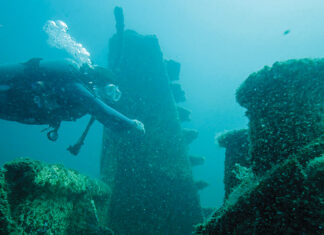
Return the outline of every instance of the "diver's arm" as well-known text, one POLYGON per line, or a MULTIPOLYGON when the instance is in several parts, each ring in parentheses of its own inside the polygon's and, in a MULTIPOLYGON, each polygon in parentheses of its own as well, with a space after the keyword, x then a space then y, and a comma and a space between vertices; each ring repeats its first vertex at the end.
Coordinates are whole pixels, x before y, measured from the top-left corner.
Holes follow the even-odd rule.
POLYGON ((112 108, 96 97, 89 91, 79 83, 71 83, 70 87, 73 94, 74 99, 78 99, 82 104, 88 110, 89 114, 93 115, 94 117, 106 127, 116 129, 137 129, 140 131, 144 132, 144 127, 142 123, 136 120, 132 120, 128 118, 124 115, 112 108))

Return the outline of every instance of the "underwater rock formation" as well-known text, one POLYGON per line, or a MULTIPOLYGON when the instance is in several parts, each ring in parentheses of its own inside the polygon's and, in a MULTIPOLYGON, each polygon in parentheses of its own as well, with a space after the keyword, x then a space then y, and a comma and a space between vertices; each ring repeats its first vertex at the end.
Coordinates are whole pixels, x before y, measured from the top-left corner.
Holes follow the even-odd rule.
POLYGON ((68 170, 60 165, 51 165, 27 159, 18 159, 4 165, 0 172, 0 234, 90 234, 113 234, 111 230, 106 227, 106 221, 108 209, 107 202, 110 197, 110 190, 105 184, 82 175, 72 170, 68 170))
POLYGON ((248 163, 251 159, 251 168, 239 166, 238 173, 241 182, 232 189, 224 203, 206 223, 197 226, 197 234, 324 234, 324 209, 323 205, 324 197, 323 185, 324 179, 324 60, 305 60, 292 60, 281 63, 275 63, 272 68, 266 67, 259 72, 251 75, 241 86, 237 92, 237 100, 242 106, 247 108, 247 115, 249 119, 248 137, 245 130, 236 131, 220 137, 219 141, 220 145, 225 146, 227 151, 232 149, 229 144, 233 145, 240 149, 239 142, 248 144, 248 152, 246 148, 241 149, 244 154, 248 153, 248 163), (233 138, 235 135, 243 137, 241 140, 233 138))
POLYGON ((324 230, 324 210, 323 206, 324 194, 323 190, 324 174, 324 135, 301 149, 295 154, 271 169, 261 178, 252 178, 243 183, 233 190, 224 204, 205 224, 197 226, 197 234, 323 234, 324 230), (312 160, 305 162, 305 156, 312 160))
POLYGON ((225 157, 224 177, 225 195, 225 199, 227 199, 229 194, 234 187, 238 185, 240 181, 235 173, 236 168, 237 164, 243 167, 250 167, 249 151, 248 130, 243 128, 242 130, 238 130, 227 132, 219 136, 217 140, 220 146, 226 148, 225 157))
POLYGON ((118 234, 191 234, 193 225, 203 220, 199 201, 198 190, 193 180, 191 167, 188 154, 188 144, 198 136, 196 131, 183 131, 179 117, 174 95, 172 92, 171 83, 157 38, 153 36, 142 36, 133 31, 127 30, 123 36, 123 46, 122 55, 117 56, 119 43, 117 34, 110 41, 110 49, 109 60, 110 68, 117 74, 119 87, 123 93, 122 98, 115 106, 127 115, 140 120, 145 124, 146 134, 143 136, 128 132, 118 136, 107 129, 104 132, 101 172, 102 179, 112 188, 112 198, 110 202, 109 219, 109 226, 118 234), (114 60, 120 58, 119 64, 114 60), (117 63, 119 67, 114 67, 117 63))
POLYGON ((324 124, 324 59, 303 59, 301 60, 291 60, 284 62, 274 64, 272 68, 266 67, 260 71, 249 76, 237 91, 237 100, 243 107, 247 108, 247 115, 249 119, 249 124, 250 152, 254 172, 258 174, 262 174, 273 166, 283 161, 297 150, 323 134, 324 124))

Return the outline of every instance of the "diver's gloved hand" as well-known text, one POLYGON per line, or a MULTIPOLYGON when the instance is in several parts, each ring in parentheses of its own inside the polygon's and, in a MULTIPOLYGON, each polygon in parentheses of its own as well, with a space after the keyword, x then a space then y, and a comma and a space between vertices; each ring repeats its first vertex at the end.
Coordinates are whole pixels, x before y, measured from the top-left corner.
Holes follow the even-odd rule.
POLYGON ((131 121, 135 122, 134 123, 134 125, 136 129, 137 130, 142 134, 144 135, 145 133, 145 128, 143 123, 138 120, 135 119, 131 121))

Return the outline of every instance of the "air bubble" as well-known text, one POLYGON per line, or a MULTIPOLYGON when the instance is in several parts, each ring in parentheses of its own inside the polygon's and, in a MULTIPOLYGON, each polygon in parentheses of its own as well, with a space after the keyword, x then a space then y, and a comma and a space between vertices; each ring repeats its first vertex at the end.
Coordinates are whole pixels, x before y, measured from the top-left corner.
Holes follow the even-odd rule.
POLYGON ((59 49, 63 49, 67 51, 71 56, 73 56, 77 63, 81 66, 84 64, 86 64, 92 67, 91 65, 92 63, 90 59, 90 53, 84 48, 82 44, 75 41, 68 32, 68 27, 66 23, 60 20, 52 21, 54 20, 50 20, 45 23, 43 29, 48 35, 48 44, 59 49))

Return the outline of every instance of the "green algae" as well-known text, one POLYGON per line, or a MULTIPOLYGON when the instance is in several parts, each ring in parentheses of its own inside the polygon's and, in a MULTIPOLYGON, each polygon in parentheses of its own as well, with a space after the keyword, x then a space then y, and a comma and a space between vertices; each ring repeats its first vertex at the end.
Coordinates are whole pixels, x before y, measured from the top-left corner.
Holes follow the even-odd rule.
POLYGON ((249 131, 233 131, 219 137, 219 144, 227 149, 225 153, 236 150, 238 154, 232 155, 241 157, 232 161, 231 167, 242 158, 239 153, 243 151, 248 163, 255 174, 246 174, 242 182, 233 187, 222 207, 217 210, 210 219, 203 224, 197 226, 196 234, 322 234, 324 226, 323 189, 324 120, 324 59, 315 60, 305 59, 303 60, 293 60, 274 64, 272 68, 266 67, 260 71, 251 75, 240 87, 237 91, 237 100, 243 107, 247 108, 247 116, 249 120, 249 131), (240 148, 243 136, 248 150, 240 148))
POLYGON ((40 162, 27 159, 18 159, 4 165, 0 177, 1 186, 0 195, 0 214, 1 224, 0 231, 6 234, 12 233, 23 234, 111 234, 111 231, 106 227, 107 203, 110 197, 110 190, 106 185, 98 181, 82 175, 75 171, 66 169, 60 165, 51 165, 40 162))
POLYGON ((227 132, 217 137, 218 144, 222 147, 226 148, 225 157, 224 177, 225 195, 226 200, 232 189, 240 183, 240 180, 236 176, 234 172, 236 164, 238 164, 243 167, 250 167, 249 148, 248 131, 246 128, 241 130, 236 130, 227 132))
MULTIPOLYGON (((324 200, 323 190, 320 186, 323 181, 323 156, 316 154, 310 147, 304 147, 299 154, 293 155, 270 170, 262 177, 253 178, 249 181, 237 186, 229 196, 222 207, 205 223, 197 226, 197 234, 257 234, 261 233, 270 234, 281 234, 285 233, 290 234, 322 234, 324 221, 322 200, 324 200), (304 164, 302 163, 305 153, 312 160, 304 164)), ((324 154, 324 147, 320 150, 324 154)))
POLYGON ((309 143, 323 133, 324 121, 324 59, 304 59, 300 60, 290 60, 285 62, 275 63, 272 68, 266 67, 260 71, 249 76, 247 80, 241 85, 237 91, 236 97, 239 104, 247 109, 247 115, 249 119, 249 126, 250 150, 253 169, 257 174, 261 174, 276 164, 284 160, 290 155, 295 152, 301 147, 309 143))

